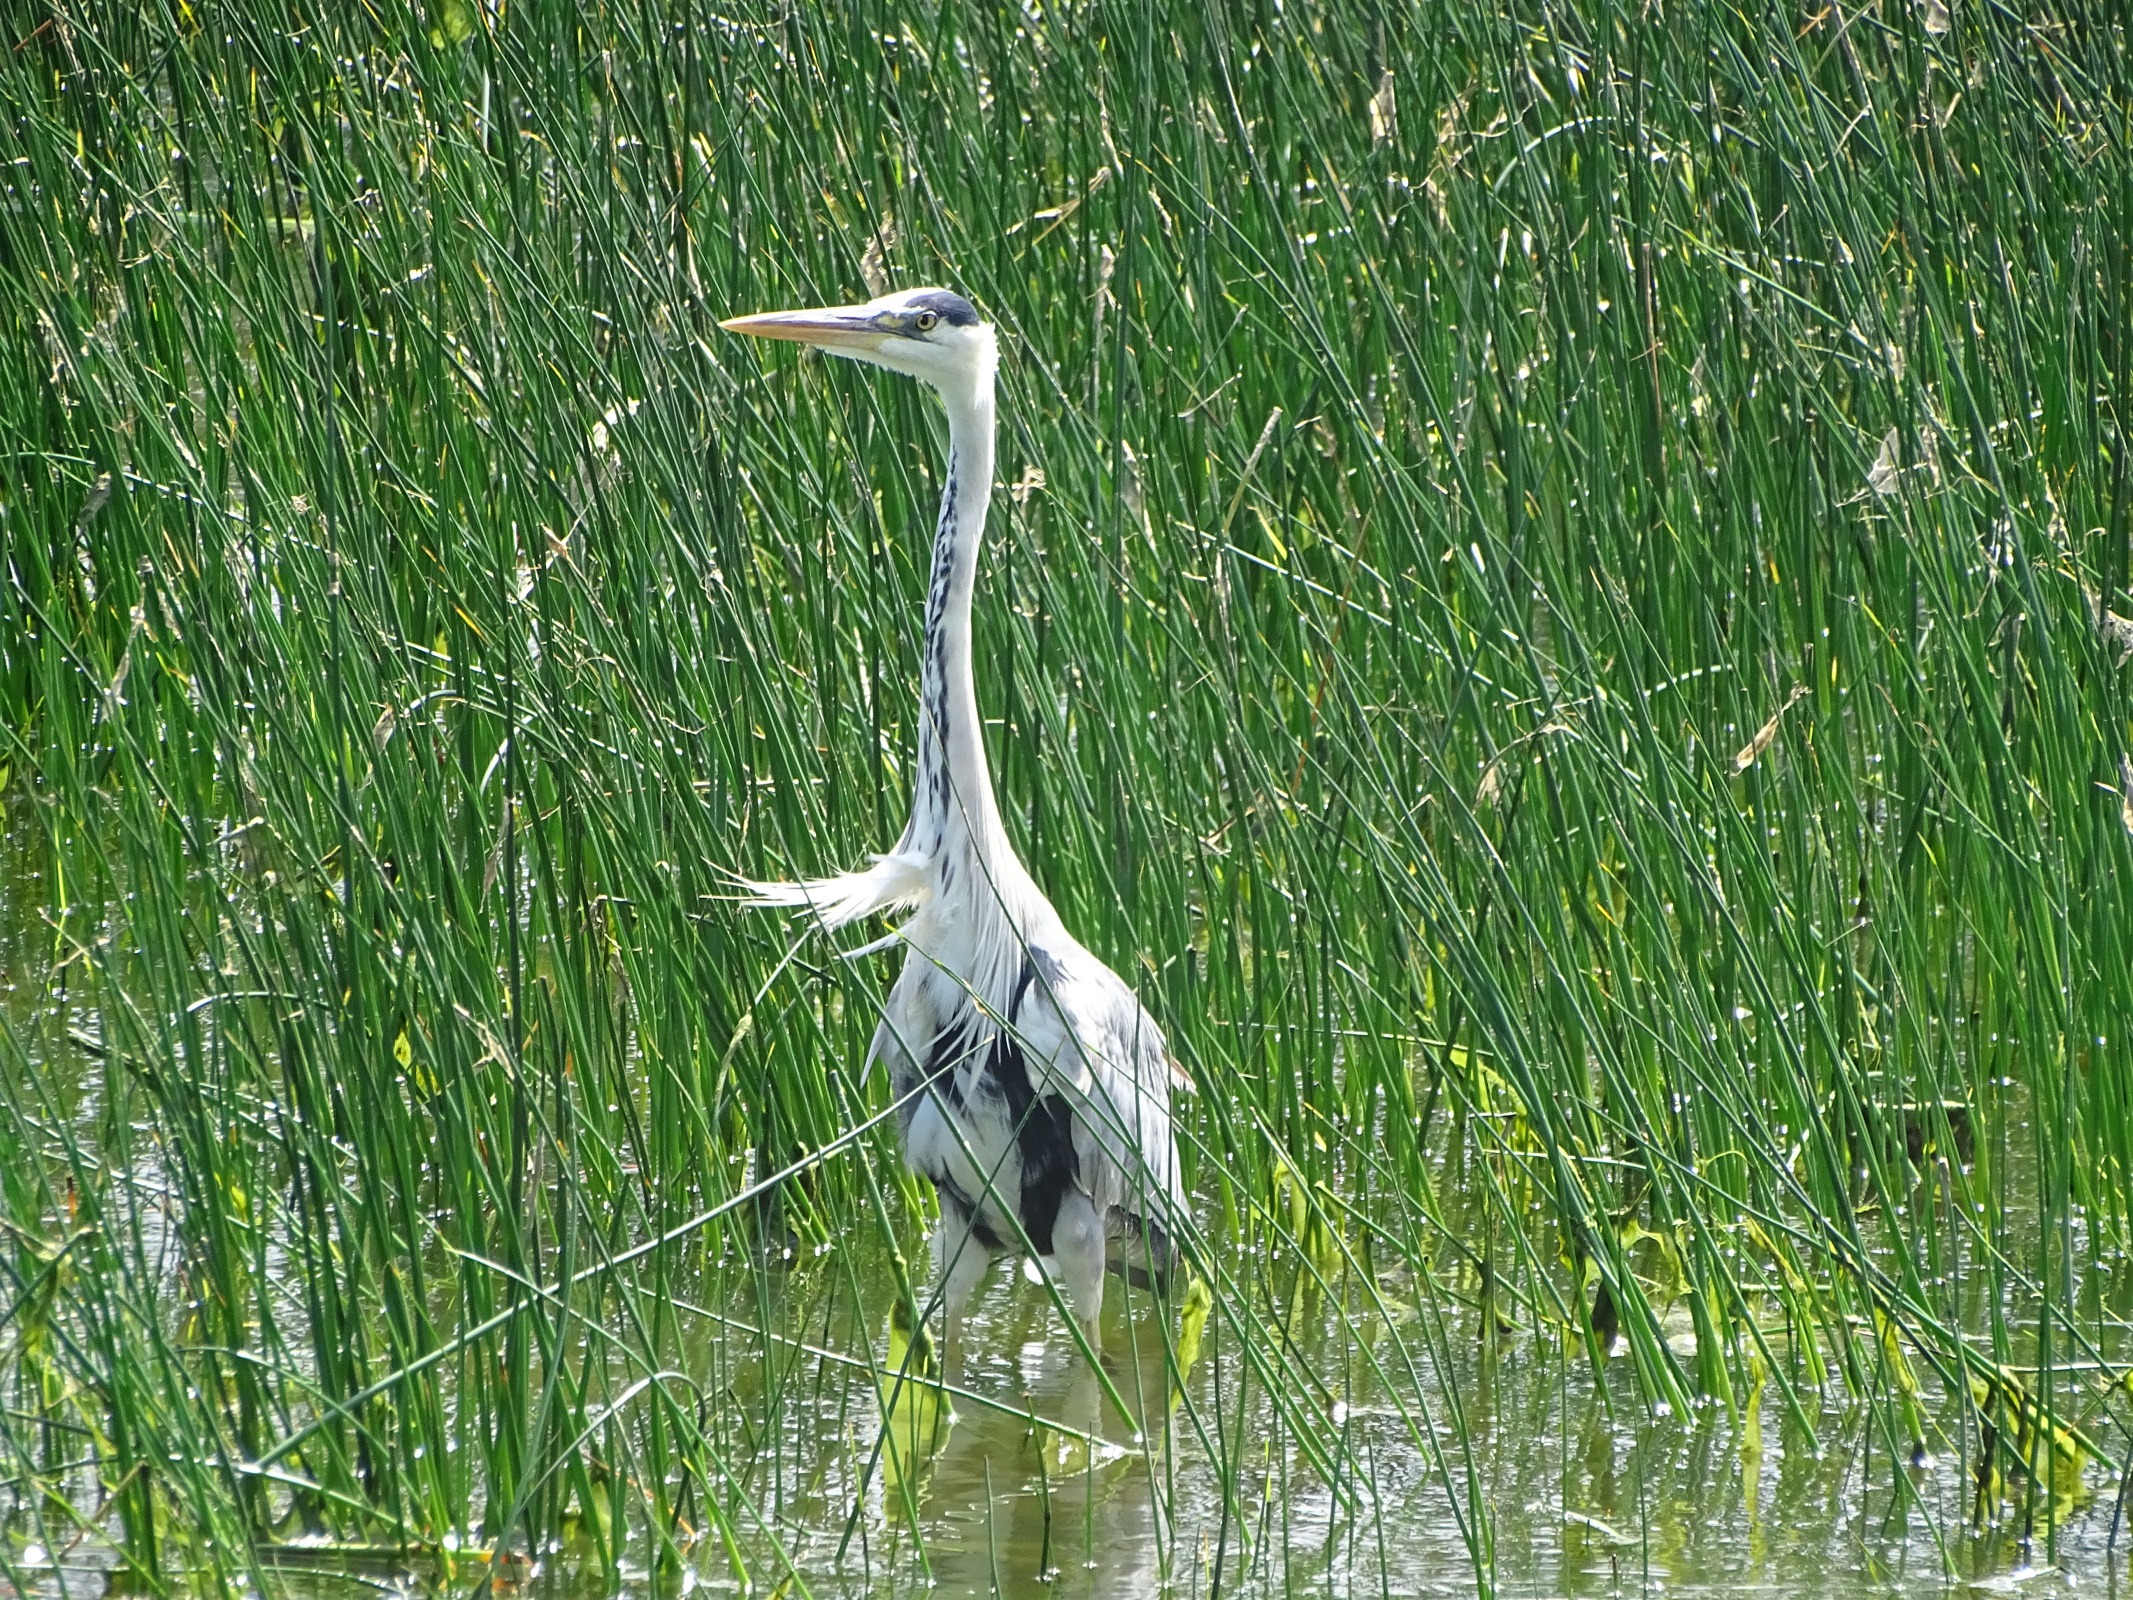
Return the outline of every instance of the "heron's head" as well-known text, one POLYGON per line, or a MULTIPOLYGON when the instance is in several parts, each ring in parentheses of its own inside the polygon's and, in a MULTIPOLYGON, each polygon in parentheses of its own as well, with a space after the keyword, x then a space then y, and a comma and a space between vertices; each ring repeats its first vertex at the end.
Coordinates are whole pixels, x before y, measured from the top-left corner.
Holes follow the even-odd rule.
POLYGON ((926 381, 947 396, 966 396, 991 379, 997 361, 994 333, 965 298, 939 287, 901 290, 860 305, 757 314, 724 320, 720 326, 737 333, 809 344, 836 355, 871 363, 926 381))

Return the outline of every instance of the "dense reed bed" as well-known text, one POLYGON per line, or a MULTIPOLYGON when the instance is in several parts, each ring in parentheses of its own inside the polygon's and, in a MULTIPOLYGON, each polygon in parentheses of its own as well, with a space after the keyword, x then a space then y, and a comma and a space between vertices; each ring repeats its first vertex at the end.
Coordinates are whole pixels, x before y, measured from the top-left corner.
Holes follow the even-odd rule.
MULTIPOLYGON (((891 957, 853 960, 732 903, 731 875, 831 871, 888 844, 902 821, 939 419, 915 388, 724 337, 718 317, 942 281, 978 301, 1004 338, 1002 478, 977 609, 982 687, 1008 826, 1070 927, 1140 988, 1200 1087, 1181 1115, 1212 1316, 1189 1374, 1173 1308, 1136 1307, 1139 1362, 1107 1372, 1143 1438, 1117 1462, 1044 1424, 1057 1383, 979 1375, 959 1410, 1012 1412, 982 1494, 1043 1479, 1043 1567, 1099 1526, 1052 1514, 1053 1475, 1135 1474, 1155 1528, 1149 1570, 1190 1589, 1388 1582, 1387 1523, 1430 1515, 1485 1590, 1524 1573, 1497 1545, 1503 1461, 1552 1440, 1561 1415, 1474 1421, 1506 1369, 1593 1397, 1603 1441, 1706 1418, 1752 1504, 1765 1457, 1856 1460, 1841 1538, 1941 1573, 2099 1550, 2127 1448, 2133 953, 2127 438, 2133 111, 2122 17, 1953 1, 1869 6, 873 7, 66 5, 18 10, 0 56, 0 547, 0 1475, 0 1576, 23 1589, 114 1561, 152 1593, 283 1584, 288 1564, 399 1558, 452 1583, 556 1558, 596 1582, 685 1573, 817 1593, 924 1582, 953 1495, 876 1440, 890 1305, 923 1310, 926 1197, 899 1169, 884 1085, 859 1070, 891 957)), ((1045 1338, 1039 1291, 994 1314, 1045 1338)))

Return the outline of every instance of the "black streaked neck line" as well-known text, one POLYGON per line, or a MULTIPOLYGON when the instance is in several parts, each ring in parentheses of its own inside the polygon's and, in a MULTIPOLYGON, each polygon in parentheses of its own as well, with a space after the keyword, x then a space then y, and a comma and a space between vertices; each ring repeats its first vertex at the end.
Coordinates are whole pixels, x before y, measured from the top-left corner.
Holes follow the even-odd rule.
POLYGON ((939 859, 959 835, 968 837, 988 862, 1007 849, 999 824, 977 705, 972 658, 971 605, 991 490, 995 423, 991 374, 987 371, 964 393, 943 392, 950 423, 949 455, 929 577, 922 662, 918 769, 913 801, 912 844, 939 859))

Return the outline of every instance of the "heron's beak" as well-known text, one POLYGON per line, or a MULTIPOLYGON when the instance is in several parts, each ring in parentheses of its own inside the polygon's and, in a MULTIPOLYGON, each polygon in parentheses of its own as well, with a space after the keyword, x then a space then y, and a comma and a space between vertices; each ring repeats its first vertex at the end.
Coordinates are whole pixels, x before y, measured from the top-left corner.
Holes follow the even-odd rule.
POLYGON ((892 335, 875 326, 866 306, 843 306, 816 309, 765 313, 726 319, 719 325, 726 330, 755 337, 804 343, 838 352, 870 352, 878 350, 892 335))

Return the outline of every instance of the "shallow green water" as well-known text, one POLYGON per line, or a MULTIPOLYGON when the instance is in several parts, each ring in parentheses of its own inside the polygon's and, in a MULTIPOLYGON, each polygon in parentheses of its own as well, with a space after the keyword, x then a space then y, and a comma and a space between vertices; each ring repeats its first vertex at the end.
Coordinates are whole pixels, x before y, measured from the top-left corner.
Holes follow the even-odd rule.
MULTIPOLYGON (((1473 1593, 1473 1565, 1442 1484, 1366 1380, 1326 1410, 1322 1434, 1344 1460, 1340 1504, 1261 1403, 1237 1408, 1234 1361, 1217 1332, 1191 1382, 1195 1404, 1236 1433, 1255 1466, 1227 1523, 1207 1454, 1176 1433, 1155 1453, 1136 1450, 1132 1422, 1104 1403, 1048 1304, 1004 1265, 974 1311, 964 1389, 929 1465, 907 1486, 885 1487, 873 1385, 848 1294, 829 1290, 824 1269, 765 1277, 783 1337, 832 1351, 841 1362, 731 1331, 693 1340, 700 1370, 725 1374, 732 1408, 762 1432, 749 1490, 774 1517, 798 1568, 815 1594, 1210 1594, 1219 1553, 1225 1593, 1245 1595, 1417 1595, 1473 1593), (1029 1419, 1099 1426, 1110 1444, 1094 1453, 1029 1419), (785 1400, 768 1402, 773 1371, 785 1400)), ((1953 1531, 1946 1554, 1960 1588, 2108 1596, 2126 1593, 2122 1564, 2109 1554, 2110 1487, 2092 1468, 2090 1493, 2065 1509, 2050 1553, 2007 1526, 1965 1533, 1973 1487, 1947 1459, 1893 1473, 1875 1415, 1837 1395, 1810 1416, 1819 1444, 1767 1400, 1761 1453, 1743 1453, 1740 1428, 1716 1408, 1685 1418, 1642 1419, 1633 1402, 1611 1411, 1581 1364, 1527 1335, 1510 1336, 1495 1359, 1459 1363, 1468 1457, 1493 1521, 1500 1592, 1512 1596, 1651 1594, 1941 1594, 1951 1586, 1931 1524, 1953 1531)), ((461 1560, 454 1580, 431 1559, 302 1549, 300 1539, 273 1566, 294 1594, 342 1595, 346 1583, 456 1593, 492 1566, 461 1560)), ((582 1597, 611 1589, 583 1543, 569 1540, 539 1558, 497 1567, 527 1593, 582 1597)), ((1106 1373, 1123 1393, 1160 1392, 1164 1363, 1146 1311, 1133 1346, 1117 1312, 1107 1317, 1106 1373)), ((709 1537, 697 1541, 680 1573, 663 1581, 626 1563, 624 1592, 744 1592, 734 1564, 709 1537)), ((27 1594, 102 1594, 109 1553, 92 1537, 47 1574, 15 1548, 16 1576, 27 1594)), ((1339 1318, 1322 1309, 1299 1328, 1298 1352, 1327 1372, 1359 1368, 1359 1350, 1339 1318)))

